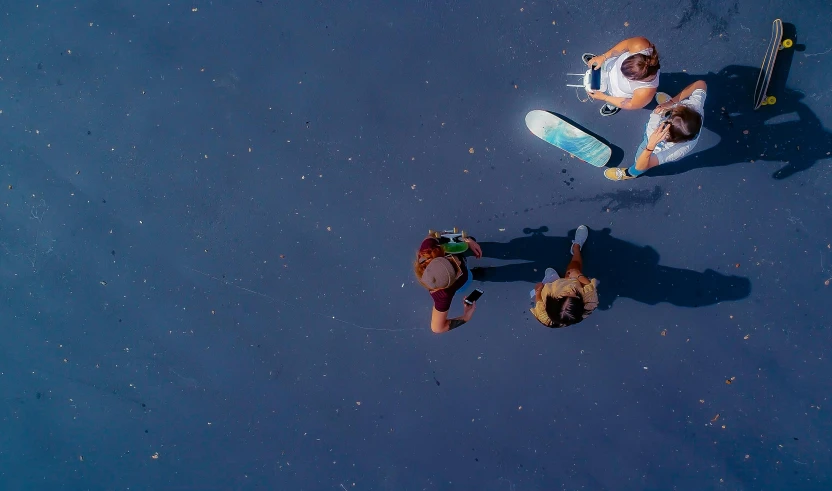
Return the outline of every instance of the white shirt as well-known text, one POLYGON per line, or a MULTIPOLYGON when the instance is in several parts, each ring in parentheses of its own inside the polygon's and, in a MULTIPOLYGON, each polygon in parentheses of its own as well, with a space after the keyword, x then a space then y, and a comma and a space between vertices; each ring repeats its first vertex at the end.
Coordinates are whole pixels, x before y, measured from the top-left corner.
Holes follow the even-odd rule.
MULTIPOLYGON (((702 132, 701 128, 699 133, 693 140, 677 143, 663 141, 657 144, 652 154, 658 159, 659 164, 676 161, 687 155, 696 145, 702 132)), ((686 106, 695 111, 701 116, 704 124, 704 104, 706 97, 706 91, 702 89, 696 89, 690 96, 679 103, 686 106)), ((658 114, 652 113, 645 130, 645 134, 649 137, 656 129, 663 118, 663 114, 658 114)))
MULTIPOLYGON (((626 51, 617 57, 606 60, 603 67, 602 77, 605 78, 606 85, 609 89, 608 94, 614 97, 632 98, 635 90, 642 88, 658 88, 660 72, 659 70, 651 81, 633 81, 626 78, 622 72, 621 67, 624 61, 633 55, 626 51)), ((634 54, 650 55, 651 51, 651 47, 634 54)))

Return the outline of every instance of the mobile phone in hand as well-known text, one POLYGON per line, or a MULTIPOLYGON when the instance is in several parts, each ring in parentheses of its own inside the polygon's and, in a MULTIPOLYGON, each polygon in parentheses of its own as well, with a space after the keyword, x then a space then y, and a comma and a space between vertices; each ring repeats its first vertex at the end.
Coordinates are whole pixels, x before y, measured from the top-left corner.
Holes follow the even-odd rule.
POLYGON ((474 289, 464 300, 464 302, 469 305, 471 305, 475 302, 481 297, 484 292, 483 291, 479 289, 474 289))

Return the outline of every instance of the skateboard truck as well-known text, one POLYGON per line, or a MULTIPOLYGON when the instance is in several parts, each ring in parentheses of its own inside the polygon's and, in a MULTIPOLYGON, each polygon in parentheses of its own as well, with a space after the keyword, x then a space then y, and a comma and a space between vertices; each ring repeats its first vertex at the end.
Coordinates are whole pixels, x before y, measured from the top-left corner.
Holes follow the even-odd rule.
POLYGON ((434 230, 429 230, 429 236, 439 240, 442 248, 447 254, 458 254, 468 250, 468 243, 463 239, 467 239, 469 236, 464 230, 460 232, 456 226, 451 230, 438 231, 434 230))

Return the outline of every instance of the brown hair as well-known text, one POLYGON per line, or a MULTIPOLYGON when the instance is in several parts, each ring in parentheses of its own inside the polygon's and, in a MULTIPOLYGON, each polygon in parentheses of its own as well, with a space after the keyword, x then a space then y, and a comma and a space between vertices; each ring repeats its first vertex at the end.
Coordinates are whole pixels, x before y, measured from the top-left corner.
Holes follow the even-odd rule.
POLYGON ((582 298, 577 296, 569 296, 560 298, 547 298, 544 307, 547 314, 553 323, 551 327, 564 327, 575 324, 582 320, 584 311, 584 302, 582 298))
POLYGON ((638 53, 630 56, 622 62, 621 69, 622 73, 627 79, 635 81, 644 81, 655 76, 660 68, 659 57, 658 51, 652 43, 649 48, 649 54, 646 55, 638 53))
POLYGON ((700 114, 686 105, 679 104, 666 114, 666 121, 670 123, 670 127, 666 141, 670 142, 677 143, 693 140, 699 134, 702 124, 702 118, 700 114))

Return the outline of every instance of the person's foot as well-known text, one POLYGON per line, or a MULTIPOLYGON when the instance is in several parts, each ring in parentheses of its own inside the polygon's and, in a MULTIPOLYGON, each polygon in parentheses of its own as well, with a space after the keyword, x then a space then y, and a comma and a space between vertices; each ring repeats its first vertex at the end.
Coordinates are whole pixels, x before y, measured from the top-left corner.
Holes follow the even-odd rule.
POLYGON ((630 175, 626 173, 626 168, 608 168, 604 170, 604 175, 607 179, 615 181, 621 181, 625 180, 634 179, 635 177, 630 175))
POLYGON ((600 114, 603 116, 611 116, 618 113, 621 109, 619 107, 613 106, 610 105, 605 103, 600 109, 600 114))
POLYGON ((585 53, 582 55, 582 59, 584 63, 584 64, 588 64, 589 60, 595 57, 596 55, 589 53, 585 53))
POLYGON ((573 245, 578 245, 580 251, 583 247, 583 246, 586 241, 588 237, 588 228, 584 225, 580 225, 576 230, 574 239, 572 242, 572 246, 570 246, 570 253, 573 253, 573 245))

